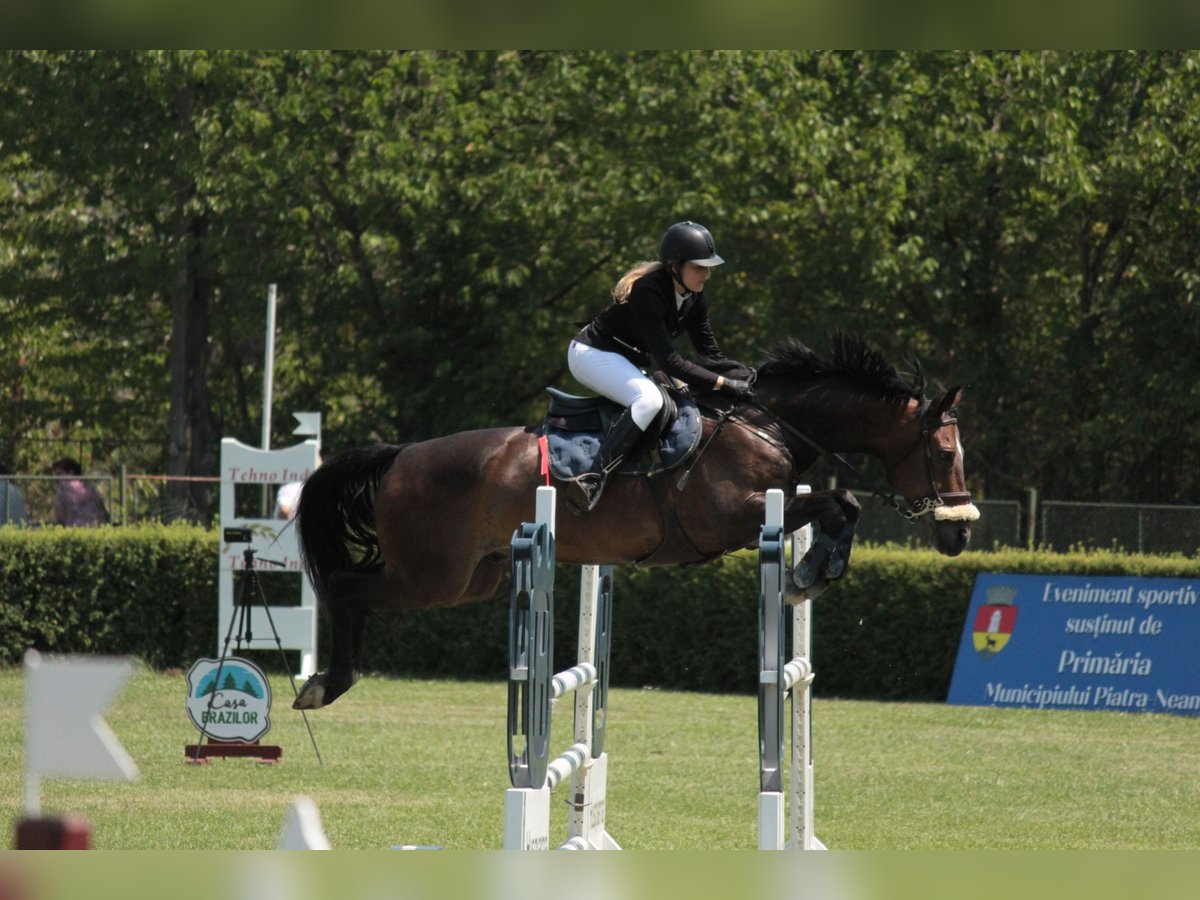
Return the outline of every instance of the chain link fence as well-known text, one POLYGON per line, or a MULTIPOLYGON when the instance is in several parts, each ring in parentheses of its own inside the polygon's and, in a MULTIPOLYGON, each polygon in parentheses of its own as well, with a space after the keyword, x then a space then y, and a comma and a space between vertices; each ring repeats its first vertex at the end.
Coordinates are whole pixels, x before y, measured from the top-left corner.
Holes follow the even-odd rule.
POLYGON ((1133 553, 1194 555, 1200 552, 1200 506, 1183 506, 1053 501, 1045 501, 1040 504, 1039 546, 1063 552, 1072 548, 1101 549, 1114 549, 1133 553))
MULTIPOLYGON (((1032 494, 1025 502, 1014 500, 976 500, 982 516, 972 527, 971 549, 987 550, 999 547, 1037 547, 1061 552, 1073 549, 1108 549, 1141 554, 1174 554, 1194 555, 1200 552, 1200 506, 1050 501, 1038 502, 1032 494)), ((924 528, 909 523, 869 493, 855 492, 864 509, 857 533, 860 540, 875 543, 893 543, 905 546, 928 546, 924 528)))
POLYGON ((215 519, 218 513, 220 481, 219 477, 178 477, 140 474, 126 474, 122 480, 120 511, 122 521, 128 524, 144 522, 169 522, 183 520, 207 524, 215 519))
MULTIPOLYGON (((873 543, 892 543, 904 546, 927 547, 929 542, 924 525, 905 519, 870 493, 854 491, 862 506, 862 514, 857 531, 857 540, 873 543)), ((1023 533, 1024 513, 1020 502, 1007 500, 985 500, 975 502, 981 513, 980 519, 972 524, 971 549, 987 550, 996 547, 1025 547, 1026 543, 1023 533)))
POLYGON ((54 502, 60 483, 76 480, 94 487, 103 502, 109 522, 119 521, 113 513, 117 479, 113 476, 99 475, 5 475, 0 480, 0 524, 22 525, 32 527, 55 524, 54 502))
MULTIPOLYGON (((1039 547, 1060 552, 1072 549, 1114 549, 1133 553, 1194 555, 1200 552, 1200 506, 1188 506, 1058 501, 1038 501, 1032 492, 1026 500, 976 500, 982 516, 972 527, 971 549, 1039 547)), ((96 488, 104 502, 111 524, 129 524, 183 520, 209 524, 214 521, 219 505, 219 479, 215 477, 181 477, 122 473, 118 475, 85 475, 78 478, 96 488)), ((0 476, 0 525, 8 523, 33 527, 54 524, 53 504, 59 483, 70 476, 30 475, 0 476)), ((868 492, 854 492, 864 508, 856 536, 861 542, 918 547, 930 546, 924 526, 908 522, 868 492)))
POLYGON ((183 520, 207 524, 214 520, 219 503, 219 477, 174 477, 123 473, 118 475, 7 475, 0 478, 0 523, 34 527, 58 524, 53 504, 61 483, 76 479, 95 488, 103 503, 109 524, 137 524, 145 522, 168 522, 183 520))

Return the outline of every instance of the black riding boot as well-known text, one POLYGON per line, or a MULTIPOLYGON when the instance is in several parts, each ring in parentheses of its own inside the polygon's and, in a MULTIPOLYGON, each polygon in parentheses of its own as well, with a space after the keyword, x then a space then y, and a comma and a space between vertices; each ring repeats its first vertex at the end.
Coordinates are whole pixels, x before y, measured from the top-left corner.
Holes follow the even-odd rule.
POLYGON ((578 476, 575 481, 584 497, 585 503, 582 508, 586 511, 593 509, 599 500, 610 472, 616 469, 625 456, 635 445, 644 432, 636 425, 628 408, 615 421, 605 437, 597 453, 590 471, 578 476))

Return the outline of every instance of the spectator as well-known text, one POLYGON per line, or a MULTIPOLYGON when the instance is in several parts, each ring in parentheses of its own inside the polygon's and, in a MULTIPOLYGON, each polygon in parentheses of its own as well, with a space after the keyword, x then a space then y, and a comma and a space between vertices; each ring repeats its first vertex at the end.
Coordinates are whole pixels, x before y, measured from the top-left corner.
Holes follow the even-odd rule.
POLYGON ((298 507, 303 482, 297 481, 284 484, 278 489, 275 513, 275 518, 291 520, 295 515, 298 507))
POLYGON ((75 476, 60 480, 53 504, 53 519, 56 524, 72 527, 105 525, 109 520, 104 503, 94 486, 77 478, 82 474, 81 466, 75 459, 63 458, 53 464, 53 473, 60 476, 75 476))
POLYGON ((21 492, 15 483, 3 477, 5 470, 0 468, 0 525, 9 524, 24 526, 28 524, 28 516, 25 501, 21 492))

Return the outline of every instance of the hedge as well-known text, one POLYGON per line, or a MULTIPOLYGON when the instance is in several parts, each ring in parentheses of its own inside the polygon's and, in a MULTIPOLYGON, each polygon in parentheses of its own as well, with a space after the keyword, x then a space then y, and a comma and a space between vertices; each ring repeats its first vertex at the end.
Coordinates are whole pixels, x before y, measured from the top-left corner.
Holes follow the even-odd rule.
POLYGON ((18 662, 27 647, 63 653, 134 654, 154 668, 174 667, 215 650, 217 541, 214 533, 191 525, 134 527, 20 529, 0 526, 0 660, 18 662))
MULTIPOLYGON (((195 658, 212 655, 216 642, 217 532, 180 525, 95 529, 0 530, 0 660, 16 664, 28 645, 50 652, 129 653, 155 668, 188 667, 195 658)), ((976 573, 993 572, 1200 578, 1200 559, 1138 556, 1106 550, 1058 554, 1013 550, 968 553, 950 560, 931 551, 891 547, 858 547, 846 576, 814 602, 814 686, 818 696, 939 701, 945 698, 976 573)), ((677 688, 719 692, 752 692, 755 687, 758 576, 755 553, 742 553, 702 566, 672 569, 618 568, 614 581, 612 683, 619 686, 677 688)), ((506 671, 508 595, 458 608, 372 614, 364 650, 367 669, 380 673, 421 677, 503 679, 506 671)), ((561 566, 556 581, 556 661, 562 669, 574 655, 579 569, 561 566)), ((320 659, 328 660, 328 629, 322 622, 320 659)), ((278 663, 277 654, 255 655, 268 668, 278 663)))

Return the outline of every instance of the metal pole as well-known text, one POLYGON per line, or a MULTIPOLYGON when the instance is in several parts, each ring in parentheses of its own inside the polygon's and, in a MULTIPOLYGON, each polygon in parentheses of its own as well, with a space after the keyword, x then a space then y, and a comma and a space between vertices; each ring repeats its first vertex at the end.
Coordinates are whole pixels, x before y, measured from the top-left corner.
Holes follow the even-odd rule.
MULTIPOLYGON (((275 284, 270 284, 268 292, 267 318, 265 342, 264 367, 262 428, 261 442, 263 450, 270 450, 270 443, 273 377, 273 365, 277 294, 275 284)), ((266 518, 272 515, 273 505, 269 486, 262 485, 260 500, 260 516, 266 518)))
POLYGON ((270 449, 271 416, 272 398, 274 342, 276 315, 277 285, 270 283, 268 293, 267 318, 265 348, 263 394, 262 449, 266 450, 270 449))
MULTIPOLYGON (((1037 541, 1040 536, 1037 532, 1038 510, 1038 490, 1034 487, 1028 488, 1028 542, 1027 546, 1030 551, 1036 550, 1037 545, 1037 541)), ((1043 521, 1043 532, 1045 530, 1043 521)))

